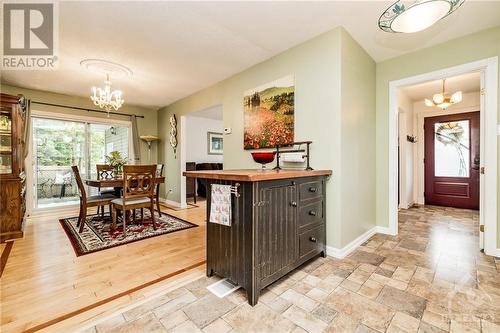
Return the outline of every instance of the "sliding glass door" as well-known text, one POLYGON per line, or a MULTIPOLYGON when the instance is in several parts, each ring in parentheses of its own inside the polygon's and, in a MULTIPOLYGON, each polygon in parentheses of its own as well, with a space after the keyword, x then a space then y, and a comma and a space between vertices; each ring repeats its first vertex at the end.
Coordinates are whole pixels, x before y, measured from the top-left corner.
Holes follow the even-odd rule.
POLYGON ((86 173, 85 138, 86 135, 84 123, 51 119, 33 118, 33 144, 34 182, 35 208, 42 208, 53 207, 71 203, 78 199, 76 185, 73 180, 71 166, 76 164, 82 173, 86 173))
MULTIPOLYGON (((33 208, 38 209, 64 206, 78 203, 78 189, 71 168, 74 164, 78 166, 83 179, 96 177, 96 164, 105 163, 105 158, 112 150, 119 150, 123 156, 129 156, 129 127, 123 124, 116 125, 34 117, 32 118, 33 148, 32 158, 33 166, 33 208)), ((88 187, 87 194, 92 195, 96 194, 96 190, 88 187)))
POLYGON ((96 177, 96 164, 105 164, 105 157, 109 155, 113 151, 119 151, 124 156, 129 156, 129 128, 122 126, 113 126, 105 124, 89 124, 89 153, 90 177, 96 177))

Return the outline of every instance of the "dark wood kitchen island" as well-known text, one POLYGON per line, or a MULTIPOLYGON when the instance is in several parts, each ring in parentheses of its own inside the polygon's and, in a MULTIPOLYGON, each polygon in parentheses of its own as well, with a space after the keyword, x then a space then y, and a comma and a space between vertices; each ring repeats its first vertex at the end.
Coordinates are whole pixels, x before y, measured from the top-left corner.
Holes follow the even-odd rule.
POLYGON ((190 171, 184 172, 185 177, 199 178, 207 182, 207 276, 216 275, 228 278, 246 290, 250 306, 256 305, 261 290, 285 275, 305 262, 319 255, 326 256, 326 179, 332 174, 331 170, 216 170, 190 171), (231 196, 231 226, 209 222, 211 205, 211 184, 231 185, 234 192, 231 196))

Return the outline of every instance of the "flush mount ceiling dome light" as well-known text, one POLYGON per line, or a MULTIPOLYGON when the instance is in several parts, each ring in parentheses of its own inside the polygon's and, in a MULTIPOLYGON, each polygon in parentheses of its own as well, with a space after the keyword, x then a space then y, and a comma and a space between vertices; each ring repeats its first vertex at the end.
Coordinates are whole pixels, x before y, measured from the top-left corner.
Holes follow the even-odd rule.
POLYGON ((424 30, 435 24, 439 20, 449 15, 461 6, 465 0, 417 0, 410 4, 406 4, 399 0, 393 4, 380 16, 378 24, 380 29, 386 32, 397 33, 412 33, 424 30))

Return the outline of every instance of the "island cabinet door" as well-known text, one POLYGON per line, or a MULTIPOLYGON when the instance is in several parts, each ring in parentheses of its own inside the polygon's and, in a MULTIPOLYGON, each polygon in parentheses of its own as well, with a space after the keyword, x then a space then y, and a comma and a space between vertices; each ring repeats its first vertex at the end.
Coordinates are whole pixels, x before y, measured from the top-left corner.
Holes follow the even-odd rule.
POLYGON ((261 288, 272 282, 292 269, 294 263, 298 258, 297 215, 297 189, 295 183, 288 181, 271 181, 259 183, 258 190, 259 203, 256 212, 256 239, 257 277, 261 288))

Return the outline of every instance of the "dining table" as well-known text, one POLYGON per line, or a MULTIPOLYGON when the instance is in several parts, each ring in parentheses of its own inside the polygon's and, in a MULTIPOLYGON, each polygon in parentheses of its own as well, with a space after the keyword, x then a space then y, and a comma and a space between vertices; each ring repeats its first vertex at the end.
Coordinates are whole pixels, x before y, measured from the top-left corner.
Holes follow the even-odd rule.
MULTIPOLYGON (((91 187, 102 188, 106 188, 110 187, 117 188, 123 188, 124 181, 122 177, 112 177, 114 178, 98 179, 94 178, 88 179, 85 180, 85 184, 91 187)), ((157 184, 161 184, 165 182, 165 177, 163 176, 156 176, 155 181, 157 184)))
MULTIPOLYGON (((99 179, 95 178, 85 179, 85 184, 88 186, 98 188, 110 188, 110 187, 114 188, 117 196, 120 196, 120 193, 123 188, 124 182, 123 177, 114 177, 112 178, 107 178, 99 179)), ((161 184, 165 183, 165 176, 155 176, 155 184, 161 184)), ((159 191, 155 189, 155 196, 157 209, 160 214, 159 197, 159 191)))

